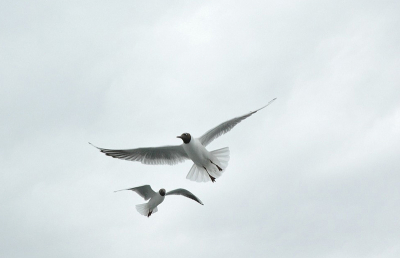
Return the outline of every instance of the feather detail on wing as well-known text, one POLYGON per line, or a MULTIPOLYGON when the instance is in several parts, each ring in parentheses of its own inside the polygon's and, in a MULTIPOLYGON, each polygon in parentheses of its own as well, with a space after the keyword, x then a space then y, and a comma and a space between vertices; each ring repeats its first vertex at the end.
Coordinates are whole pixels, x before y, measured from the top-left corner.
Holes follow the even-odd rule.
POLYGON ((243 120, 251 116, 251 115, 264 108, 271 104, 276 98, 275 98, 269 102, 268 103, 268 104, 256 110, 239 117, 234 118, 227 121, 219 125, 208 131, 198 139, 204 146, 206 146, 210 143, 215 139, 224 134, 228 132, 235 126, 243 120))
POLYGON ((181 195, 191 199, 201 204, 202 205, 204 205, 200 199, 198 198, 193 194, 187 190, 185 189, 180 188, 178 189, 177 189, 167 192, 166 195, 181 195))
MULTIPOLYGON (((141 186, 127 189, 118 190, 118 191, 129 190, 133 191, 140 195, 140 196, 146 200, 148 200, 153 197, 156 193, 157 192, 154 192, 150 186, 151 185, 145 185, 141 186)), ((116 190, 115 192, 117 192, 116 190)))
POLYGON ((115 158, 132 161, 138 161, 144 164, 155 165, 161 165, 165 164, 172 165, 182 162, 189 158, 184 150, 182 145, 170 146, 154 147, 150 147, 131 149, 125 149, 119 150, 99 148, 90 143, 88 143, 95 147, 108 156, 115 158))

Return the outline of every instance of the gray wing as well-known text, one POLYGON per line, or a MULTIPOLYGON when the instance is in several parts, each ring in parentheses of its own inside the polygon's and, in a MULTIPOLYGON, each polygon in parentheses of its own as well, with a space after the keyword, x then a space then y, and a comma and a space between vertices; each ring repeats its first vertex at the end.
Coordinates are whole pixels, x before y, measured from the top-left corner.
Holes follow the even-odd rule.
POLYGON ((142 148, 117 150, 111 149, 106 149, 97 147, 90 143, 88 143, 97 148, 108 156, 115 158, 132 161, 138 161, 144 164, 156 165, 160 165, 164 164, 173 165, 184 161, 189 158, 184 150, 182 145, 171 146, 153 147, 142 148))
POLYGON ((199 141, 204 145, 202 146, 206 146, 210 143, 215 139, 224 134, 228 132, 235 126, 243 120, 251 116, 251 115, 264 108, 271 104, 276 98, 275 98, 269 102, 268 103, 268 104, 256 110, 242 116, 231 119, 223 123, 208 131, 203 135, 199 137, 199 141))
POLYGON ((187 190, 180 188, 178 189, 177 189, 167 192, 166 195, 181 195, 191 199, 201 204, 202 205, 204 205, 200 199, 198 198, 193 194, 187 190))
POLYGON ((147 200, 153 197, 156 193, 157 192, 154 192, 150 186, 151 185, 145 185, 141 186, 127 189, 124 189, 116 191, 115 192, 126 190, 131 190, 135 192, 140 195, 140 196, 146 200, 147 200))

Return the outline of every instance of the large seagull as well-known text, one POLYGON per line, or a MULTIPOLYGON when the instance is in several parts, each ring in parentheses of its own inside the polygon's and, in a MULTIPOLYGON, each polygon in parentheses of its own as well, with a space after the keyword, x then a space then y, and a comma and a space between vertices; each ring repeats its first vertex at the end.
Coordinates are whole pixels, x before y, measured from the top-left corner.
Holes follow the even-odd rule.
POLYGON ((115 158, 133 161, 138 161, 144 164, 157 165, 167 164, 172 165, 191 159, 194 163, 186 177, 187 179, 198 182, 206 182, 210 181, 215 182, 215 179, 221 176, 228 164, 229 158, 229 148, 227 147, 212 151, 208 151, 205 147, 215 139, 231 130, 235 126, 243 120, 249 117, 255 113, 271 104, 277 98, 275 98, 266 105, 256 110, 224 122, 208 131, 199 138, 194 138, 188 133, 184 133, 176 138, 182 138, 183 144, 171 146, 149 147, 130 149, 122 149, 118 150, 101 148, 94 146, 107 155, 115 158))

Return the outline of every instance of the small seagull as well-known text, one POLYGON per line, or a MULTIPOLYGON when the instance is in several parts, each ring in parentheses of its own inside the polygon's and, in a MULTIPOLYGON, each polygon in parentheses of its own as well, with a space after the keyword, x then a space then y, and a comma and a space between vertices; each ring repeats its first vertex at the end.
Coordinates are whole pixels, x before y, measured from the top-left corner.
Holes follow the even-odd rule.
POLYGON ((101 148, 94 146, 107 155, 115 158, 133 161, 138 161, 144 164, 157 165, 164 164, 173 165, 182 162, 190 158, 194 163, 186 177, 187 179, 198 182, 205 182, 210 181, 215 182, 215 179, 221 176, 228 164, 230 151, 228 147, 223 148, 212 151, 208 151, 205 147, 215 139, 231 130, 235 126, 243 120, 249 117, 255 113, 271 104, 277 98, 275 98, 266 105, 256 110, 235 118, 229 120, 211 129, 199 138, 194 138, 188 132, 176 137, 182 139, 183 144, 171 146, 149 147, 130 149, 124 149, 118 150, 101 148))
POLYGON ((202 201, 190 192, 187 190, 181 188, 177 189, 167 192, 163 188, 158 191, 158 193, 153 191, 150 185, 144 185, 142 186, 126 189, 115 191, 116 192, 126 190, 132 190, 138 194, 146 200, 150 199, 150 201, 146 203, 142 204, 136 205, 136 210, 142 215, 149 217, 154 213, 156 213, 158 210, 157 206, 161 204, 164 200, 166 195, 182 195, 195 201, 203 205, 202 201))

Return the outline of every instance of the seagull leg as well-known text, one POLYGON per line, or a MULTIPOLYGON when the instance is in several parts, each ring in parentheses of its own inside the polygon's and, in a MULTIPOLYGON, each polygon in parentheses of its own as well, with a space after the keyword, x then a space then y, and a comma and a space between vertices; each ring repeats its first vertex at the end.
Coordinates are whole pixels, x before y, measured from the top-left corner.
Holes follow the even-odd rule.
POLYGON ((219 170, 220 171, 224 170, 216 164, 214 163, 210 160, 210 162, 216 166, 219 170))
POLYGON ((206 171, 210 178, 213 183, 216 181, 215 178, 216 177, 211 176, 208 172, 206 168, 203 166, 203 167, 206 171))

